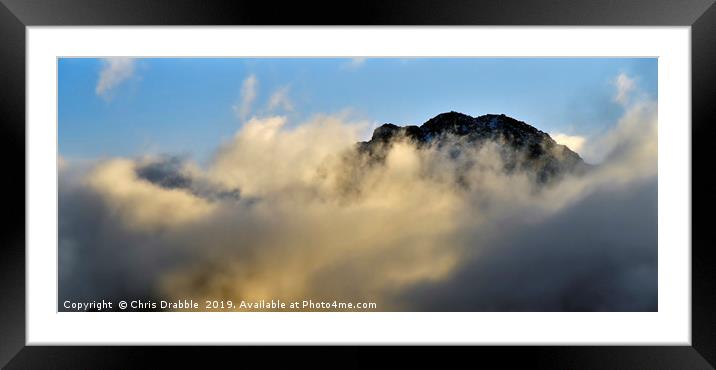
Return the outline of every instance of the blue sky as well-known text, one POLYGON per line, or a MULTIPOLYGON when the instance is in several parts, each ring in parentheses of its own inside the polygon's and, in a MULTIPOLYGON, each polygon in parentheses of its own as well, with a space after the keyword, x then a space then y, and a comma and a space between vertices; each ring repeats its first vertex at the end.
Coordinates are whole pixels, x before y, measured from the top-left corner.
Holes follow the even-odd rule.
POLYGON ((91 159, 115 156, 136 156, 149 153, 187 155, 199 160, 207 159, 220 143, 230 138, 253 115, 286 114, 293 125, 315 114, 336 114, 348 111, 351 117, 376 123, 419 124, 442 112, 454 110, 475 116, 490 113, 502 113, 527 122, 544 131, 589 137, 608 130, 623 113, 624 106, 615 101, 615 78, 622 73, 630 77, 643 94, 655 99, 657 92, 657 60, 642 58, 517 59, 473 58, 376 58, 364 59, 332 58, 256 59, 236 58, 176 59, 172 58, 107 60, 90 58, 63 58, 58 61, 58 98, 59 152, 65 158, 91 159))

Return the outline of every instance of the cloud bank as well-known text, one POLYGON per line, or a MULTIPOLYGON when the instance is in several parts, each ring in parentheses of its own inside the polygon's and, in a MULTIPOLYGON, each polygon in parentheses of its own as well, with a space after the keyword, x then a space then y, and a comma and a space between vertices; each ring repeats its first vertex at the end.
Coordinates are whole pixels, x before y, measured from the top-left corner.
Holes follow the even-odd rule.
POLYGON ((656 103, 641 100, 625 105, 625 114, 608 134, 584 145, 600 151, 603 161, 583 176, 569 176, 552 186, 537 188, 526 172, 505 172, 497 142, 455 153, 449 145, 419 148, 405 140, 384 147, 383 162, 357 150, 355 146, 370 125, 338 116, 316 116, 297 125, 289 125, 286 116, 252 117, 229 142, 222 144, 210 164, 203 167, 177 156, 101 160, 85 171, 70 173, 71 162, 60 169, 60 298, 144 297, 249 300, 332 300, 376 302, 379 310, 510 311, 556 311, 567 310, 645 311, 656 310, 656 154, 656 103))

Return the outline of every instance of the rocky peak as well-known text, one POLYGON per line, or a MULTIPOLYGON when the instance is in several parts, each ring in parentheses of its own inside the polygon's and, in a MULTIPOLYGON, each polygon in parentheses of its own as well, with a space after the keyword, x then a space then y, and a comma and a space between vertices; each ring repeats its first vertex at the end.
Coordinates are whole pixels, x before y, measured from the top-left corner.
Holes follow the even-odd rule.
POLYGON ((370 141, 359 143, 360 150, 374 156, 381 157, 385 147, 397 140, 407 140, 416 144, 419 148, 429 146, 442 147, 446 145, 455 146, 456 138, 467 145, 479 146, 488 141, 496 142, 505 152, 506 165, 509 169, 520 168, 533 168, 541 182, 566 172, 582 172, 588 167, 578 154, 566 147, 555 142, 549 135, 526 123, 502 114, 490 114, 474 117, 461 113, 452 111, 439 114, 419 126, 411 125, 403 126, 387 123, 375 129, 370 141))

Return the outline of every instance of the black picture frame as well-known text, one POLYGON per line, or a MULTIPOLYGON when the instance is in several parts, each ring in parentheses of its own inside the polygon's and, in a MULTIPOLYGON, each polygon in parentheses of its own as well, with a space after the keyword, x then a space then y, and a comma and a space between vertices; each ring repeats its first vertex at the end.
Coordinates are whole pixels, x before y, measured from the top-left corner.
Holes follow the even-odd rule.
MULTIPOLYGON (((381 361, 383 365, 402 365, 409 356, 425 364, 443 364, 446 358, 470 351, 469 357, 498 360, 500 364, 556 368, 664 368, 693 369, 715 368, 716 358, 716 261, 708 225, 714 186, 709 171, 712 127, 716 122, 713 100, 716 96, 716 7, 713 0, 670 1, 666 0, 559 0, 547 1, 509 0, 477 2, 466 0, 435 1, 421 0, 339 2, 324 0, 281 2, 239 1, 210 3, 196 0, 135 0, 113 1, 79 0, 0 0, 0 73, 2 84, 0 106, 3 143, 0 147, 5 160, 3 205, 6 214, 0 247, 0 365, 11 369, 40 368, 128 368, 165 366, 169 358, 184 365, 206 367, 221 357, 251 359, 284 363, 313 363, 327 354, 324 348, 228 347, 193 348, 93 346, 89 347, 25 346, 25 196, 25 160, 26 147, 25 114, 25 58, 26 26, 110 25, 477 25, 548 25, 690 26, 692 61, 692 249, 692 346, 600 346, 474 347, 451 350, 439 358, 431 359, 422 350, 420 355, 408 355, 405 348, 374 349, 392 356, 381 361)), ((362 367, 374 364, 367 347, 336 347, 329 355, 341 360, 340 367, 362 367)))

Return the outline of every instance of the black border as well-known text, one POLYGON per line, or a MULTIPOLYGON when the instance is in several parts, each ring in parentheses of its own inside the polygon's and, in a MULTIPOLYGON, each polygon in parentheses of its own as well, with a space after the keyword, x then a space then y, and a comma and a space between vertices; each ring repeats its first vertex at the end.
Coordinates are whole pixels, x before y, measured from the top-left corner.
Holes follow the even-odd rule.
MULTIPOLYGON (((664 368, 695 369, 714 368, 716 361, 716 259, 708 230, 715 182, 710 175, 710 142, 716 118, 713 100, 716 96, 716 7, 713 0, 544 0, 540 1, 518 0, 475 1, 465 0, 433 1, 429 0, 361 1, 316 0, 283 2, 257 0, 209 3, 198 0, 125 0, 112 1, 83 0, 0 0, 0 118, 3 142, 0 149, 5 160, 3 209, 6 216, 0 247, 0 364, 9 368, 142 368, 163 367, 178 360, 181 365, 206 367, 224 357, 242 361, 230 367, 243 367, 250 358, 269 366, 303 364, 333 367, 326 359, 326 349, 317 347, 281 348, 281 356, 276 355, 277 347, 97 347, 25 347, 25 196, 25 162, 18 159, 25 154, 25 26, 54 25, 430 25, 553 25, 691 26, 692 53, 692 199, 692 241, 692 346, 615 347, 583 346, 499 347, 470 347, 471 364, 484 364, 486 360, 498 360, 505 365, 527 365, 540 368, 664 368)), ((423 354, 410 354, 402 347, 373 349, 392 356, 381 361, 382 365, 404 366, 408 358, 417 359, 423 365, 445 365, 445 361, 465 354, 465 347, 446 349, 440 358, 432 359, 423 354)), ((363 367, 375 364, 365 347, 353 348, 339 347, 331 350, 335 367, 363 367)))

